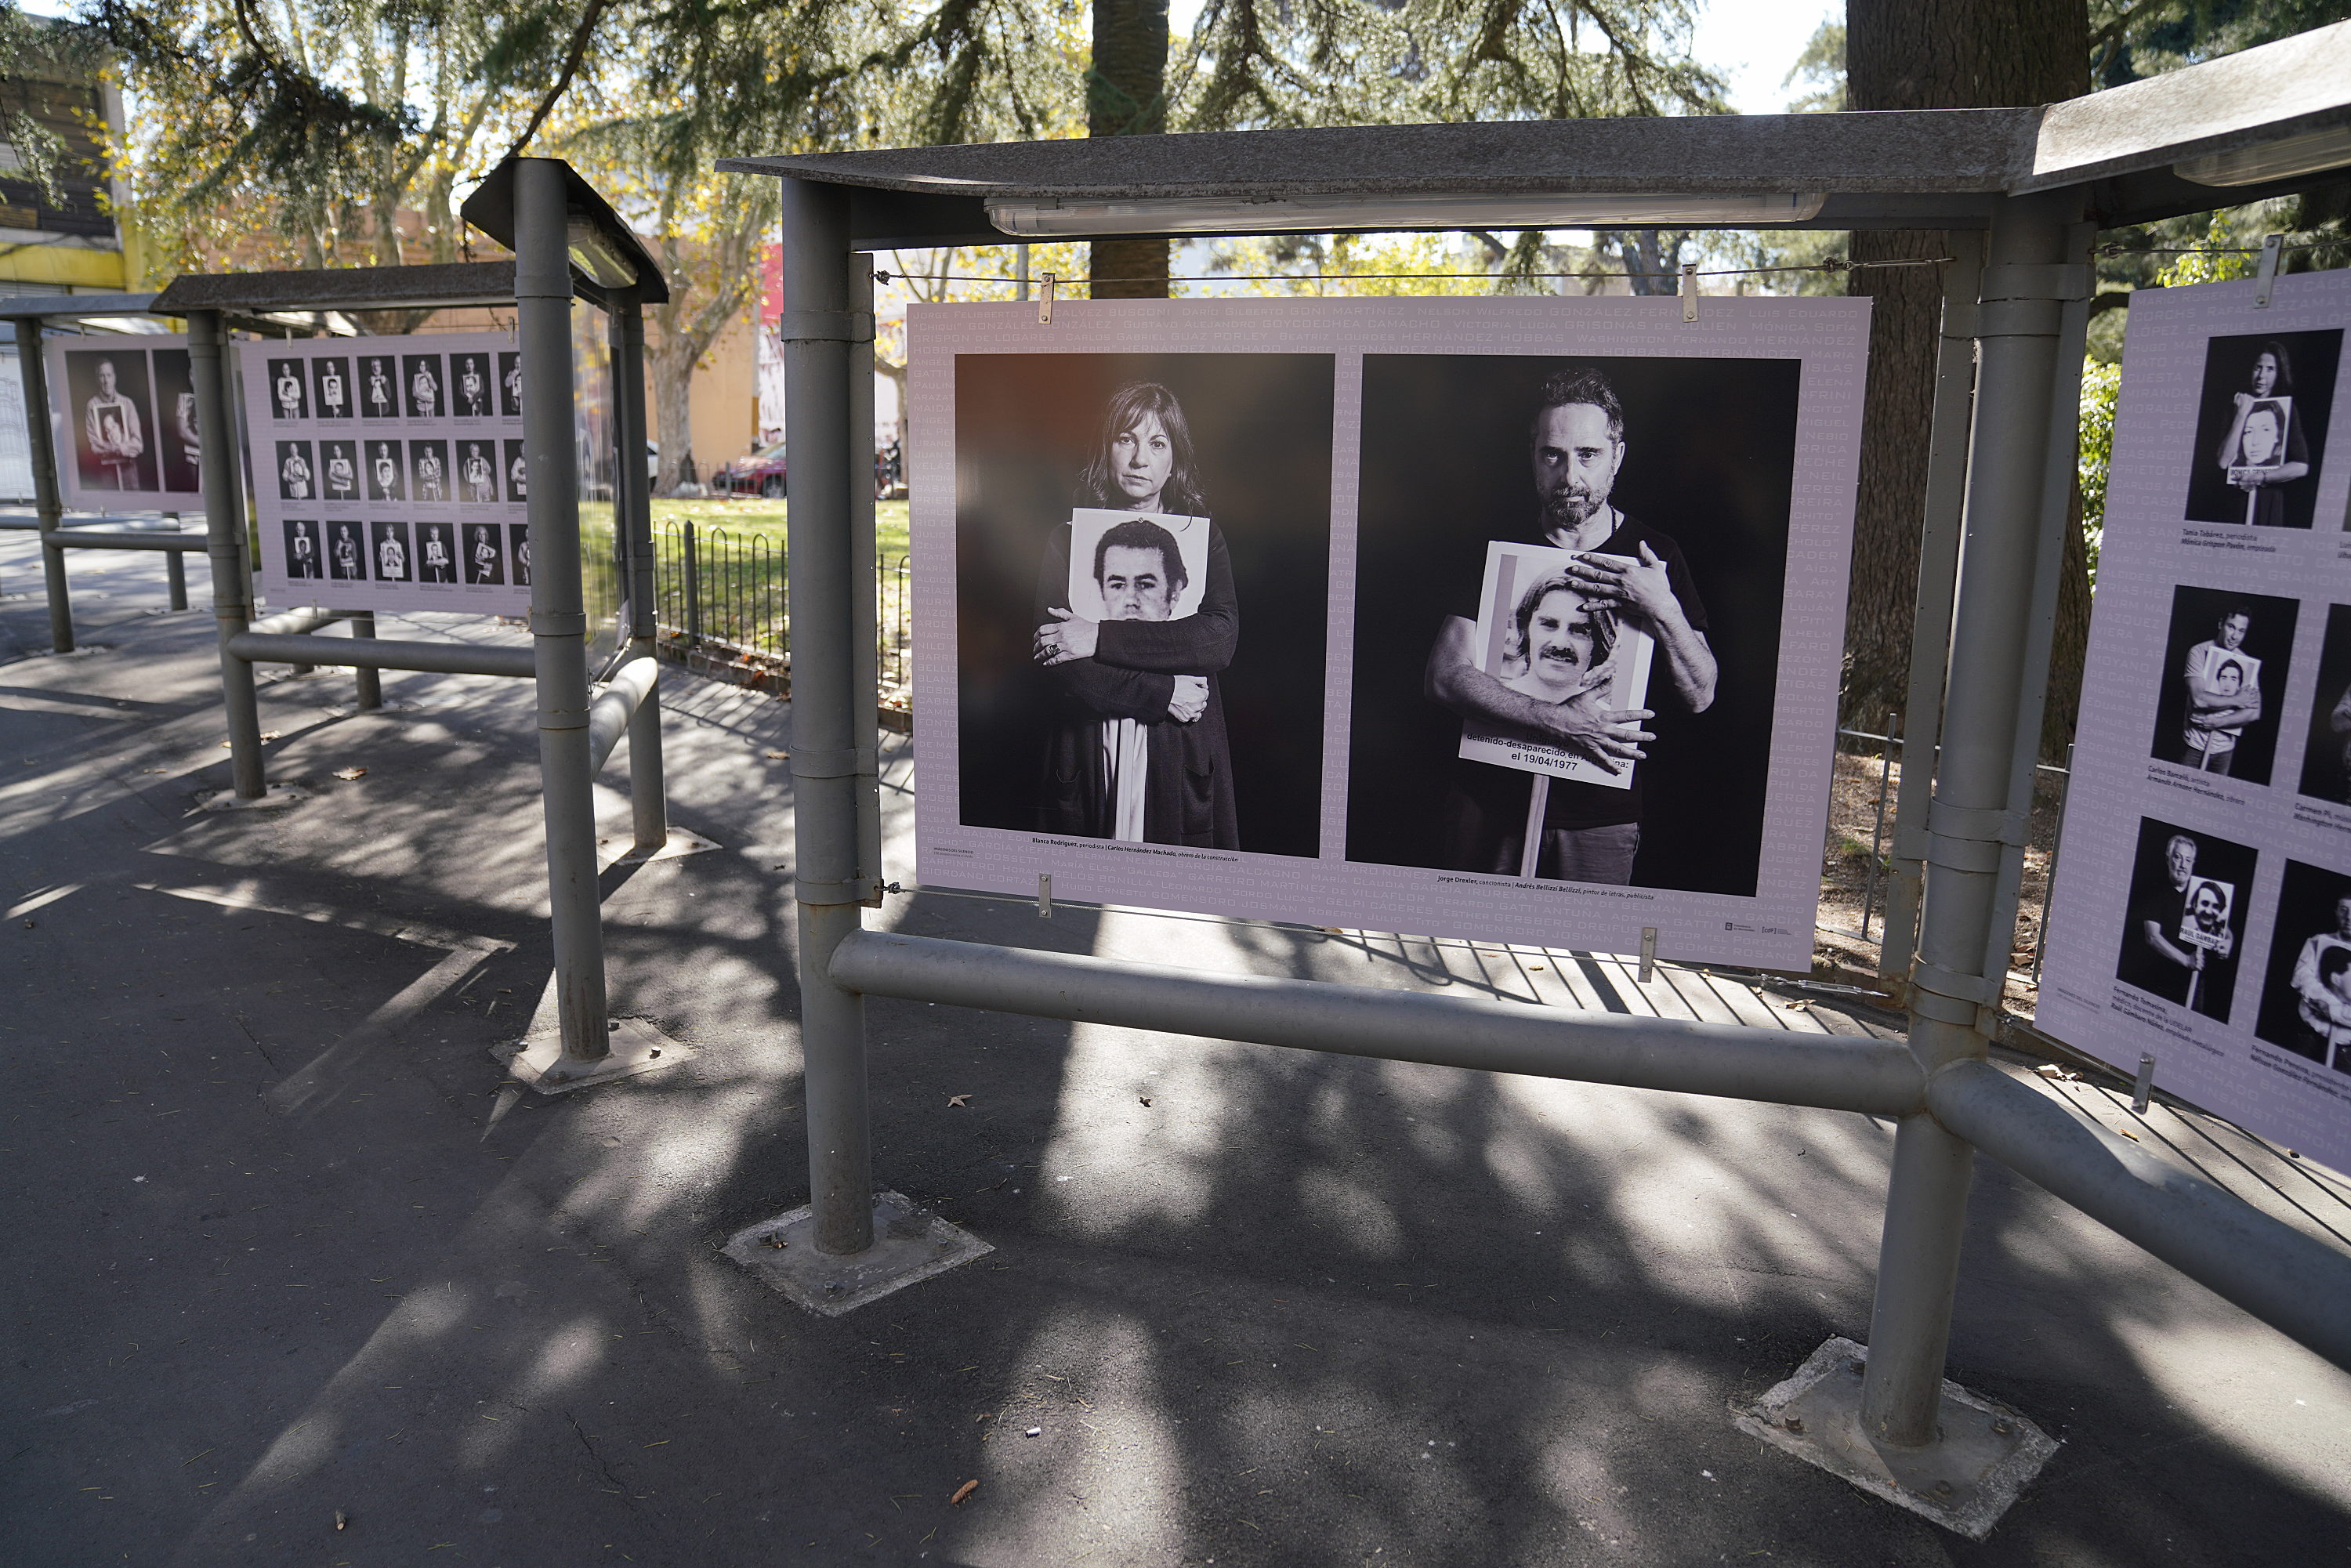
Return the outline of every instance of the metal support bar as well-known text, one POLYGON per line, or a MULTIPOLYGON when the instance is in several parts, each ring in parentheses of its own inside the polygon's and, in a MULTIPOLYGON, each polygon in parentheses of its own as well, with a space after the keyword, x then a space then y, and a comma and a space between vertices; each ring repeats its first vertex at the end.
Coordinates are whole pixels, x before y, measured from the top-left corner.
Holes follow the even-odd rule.
POLYGON ((1909 1052, 1896 1042, 1552 1009, 1490 999, 1438 996, 1281 977, 1204 975, 1193 969, 870 931, 845 937, 831 959, 831 978, 860 993, 1372 1058, 1892 1115, 1909 1115, 1923 1107, 1923 1074, 1909 1052))
POLYGON ((1928 1082, 1928 1103, 1937 1121, 2001 1163, 2340 1367, 2351 1369, 2351 1256, 2304 1235, 2229 1192, 2086 1121, 2050 1095, 1979 1060, 1940 1068, 1928 1082))
POLYGON ((62 549, 50 542, 47 536, 60 526, 63 510, 50 428, 40 320, 20 316, 15 323, 37 521, 42 538, 43 570, 53 650, 60 653, 72 652, 75 646, 68 586, 62 549))
POLYGON ((182 612, 188 609, 187 584, 184 551, 173 551, 166 554, 167 581, 167 605, 172 612, 182 612))
MULTIPOLYGON (((632 656, 657 657, 657 595, 649 478, 643 462, 646 446, 644 335, 642 304, 634 288, 614 291, 609 304, 616 423, 622 455, 616 489, 616 521, 632 623, 623 629, 632 656)), ((649 855, 668 841, 659 686, 653 685, 635 710, 628 732, 633 851, 649 855)))
POLYGON ((572 286, 567 244, 568 214, 564 164, 549 159, 516 160, 514 187, 517 316, 521 359, 528 515, 533 560, 530 623, 534 642, 546 846, 562 1057, 553 1074, 590 1070, 610 1054, 589 746, 589 682, 574 440, 575 388, 571 357, 572 286))
POLYGON ((229 641, 225 652, 245 664, 278 663, 300 665, 381 669, 526 678, 535 675, 534 652, 528 649, 417 641, 339 637, 244 632, 229 641))
POLYGON ((294 634, 309 632, 337 621, 348 618, 352 612, 308 607, 281 612, 251 622, 246 631, 257 634, 294 634))
MULTIPOLYGON (((363 711, 379 710, 381 706, 381 688, 380 672, 374 666, 360 664, 354 670, 358 708, 363 711)), ((375 636, 375 621, 372 612, 357 612, 350 615, 350 637, 357 639, 373 640, 375 636)))
MULTIPOLYGON (((801 1034, 815 1247, 833 1255, 864 1253, 875 1241, 862 997, 831 977, 834 950, 861 929, 859 773, 854 768, 802 770, 807 754, 853 755, 862 733, 856 709, 873 707, 872 689, 856 690, 856 596, 872 587, 856 580, 856 487, 870 489, 870 478, 850 471, 851 330, 845 324, 831 335, 807 331, 785 343, 787 438, 793 459, 788 534, 792 663, 792 740, 801 1034)), ((848 192, 836 185, 782 180, 782 264, 786 313, 802 321, 846 320, 854 305, 849 274, 861 264, 848 250, 848 192)))
POLYGON ((1953 235, 1954 259, 1943 265, 1944 307, 1933 401, 1911 658, 1901 747, 1902 776, 1898 788, 1878 975, 1899 985, 1906 983, 1916 946, 1917 920, 1924 883, 1926 821, 1937 758, 1954 599, 1976 372, 1974 335, 1980 268, 1980 235, 1953 235))
MULTIPOLYGON (((2060 321, 2053 302, 2028 291, 2071 285, 2063 268, 2080 197, 2058 193, 2008 199, 1994 211, 1984 287, 2017 298, 1991 303, 2051 304, 2050 311, 2013 310, 1977 322, 1980 341, 1957 600, 1952 607, 1949 667, 1958 673, 1942 703, 1911 712, 1940 713, 1942 743, 1932 799, 1958 831, 1982 832, 1980 812, 2007 812, 2040 577, 2049 570, 2047 484, 2060 321)), ((1873 1441, 1904 1449, 1934 1442, 1973 1149, 1929 1123, 1914 1117, 1901 1127, 1886 1203, 1862 1411, 1865 1431, 1873 1441)), ((1911 968, 1909 1046, 1925 1070, 1985 1055, 1987 1038, 1976 1029, 1988 987, 1994 1004, 2004 967, 1982 968, 1998 883, 1998 861, 1969 853, 1980 843, 1937 828, 1930 814, 1917 960, 1911 968)))
POLYGON ((256 800, 266 794, 256 696, 251 664, 232 651, 231 643, 248 631, 252 588, 246 553, 246 522, 234 404, 227 379, 220 312, 199 309, 187 318, 190 367, 199 437, 209 560, 235 797, 256 800))
POLYGON ((657 690, 659 666, 657 659, 650 655, 630 657, 615 671, 603 691, 596 695, 590 708, 590 764, 591 774, 601 771, 623 736, 630 734, 633 719, 657 690))

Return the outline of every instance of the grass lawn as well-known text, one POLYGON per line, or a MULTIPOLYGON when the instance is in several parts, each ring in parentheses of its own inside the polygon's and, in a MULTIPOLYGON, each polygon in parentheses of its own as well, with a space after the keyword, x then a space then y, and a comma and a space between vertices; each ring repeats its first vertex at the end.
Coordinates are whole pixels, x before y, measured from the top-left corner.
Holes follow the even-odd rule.
MULTIPOLYGON (((654 499, 652 503, 655 523, 694 521, 698 528, 723 529, 732 533, 770 535, 779 539, 784 536, 788 505, 787 500, 753 498, 654 499)), ((908 552, 908 503, 902 500, 875 503, 877 554, 885 567, 908 552)))

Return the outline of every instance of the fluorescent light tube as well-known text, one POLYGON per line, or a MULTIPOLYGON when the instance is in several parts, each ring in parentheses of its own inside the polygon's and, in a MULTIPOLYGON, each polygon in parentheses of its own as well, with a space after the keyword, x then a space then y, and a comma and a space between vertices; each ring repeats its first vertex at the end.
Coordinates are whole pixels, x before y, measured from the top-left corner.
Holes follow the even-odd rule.
POLYGON ((2205 185, 2237 186, 2283 179, 2351 163, 2351 124, 2182 162, 2174 165, 2175 172, 2184 179, 2205 185))
POLYGON ((1522 229, 1771 225, 1806 222, 1817 214, 1826 200, 1822 193, 1702 194, 1630 193, 1434 193, 1264 199, 1225 197, 1083 200, 989 201, 989 219, 1001 232, 1023 237, 1144 233, 1222 235, 1314 233, 1339 230, 1478 228, 1522 229))
POLYGON ((567 247, 571 265, 603 287, 625 287, 638 281, 635 267, 604 233, 591 221, 575 216, 567 224, 567 247))

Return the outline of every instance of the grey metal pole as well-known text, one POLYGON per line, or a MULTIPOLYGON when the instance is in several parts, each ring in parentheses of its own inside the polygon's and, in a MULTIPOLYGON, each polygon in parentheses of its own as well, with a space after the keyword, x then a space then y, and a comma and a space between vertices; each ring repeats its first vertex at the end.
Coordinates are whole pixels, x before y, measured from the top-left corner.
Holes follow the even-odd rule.
POLYGON ((168 606, 173 612, 184 611, 188 608, 187 585, 183 553, 174 550, 166 552, 168 606))
MULTIPOLYGON (((854 482, 851 493, 851 548, 853 732, 861 769, 858 781, 858 868, 871 885, 865 901, 869 907, 881 907, 883 831, 879 793, 879 579, 875 527, 874 374, 871 344, 852 344, 847 370, 849 458, 854 482)), ((852 256, 848 283, 850 308, 853 315, 871 322, 874 308, 874 277, 866 257, 852 256)))
POLYGON ((681 521, 680 529, 684 585, 685 633, 689 651, 699 651, 702 636, 697 540, 697 527, 690 517, 681 521))
POLYGON ((227 380, 222 321, 218 311, 200 310, 187 317, 191 377, 200 441, 201 470, 207 529, 207 546, 235 794, 239 800, 259 800, 266 791, 253 666, 229 651, 231 640, 246 631, 250 620, 252 580, 246 559, 245 511, 233 401, 227 380))
POLYGON ((856 706, 874 706, 872 691, 857 692, 855 594, 871 589, 855 579, 855 476, 850 457, 852 346, 871 340, 871 319, 853 316, 845 189, 788 178, 781 183, 788 444, 793 457, 788 519, 789 618, 792 630, 791 750, 795 813, 795 894, 799 908, 799 982, 815 1246, 825 1254, 862 1253, 874 1242, 862 998, 831 978, 833 950, 862 925, 861 906, 870 889, 858 866, 861 777, 856 706))
POLYGON ((528 517, 532 551, 531 622, 536 672, 546 846, 561 1056, 551 1075, 589 1069, 610 1054, 590 756, 590 692, 579 520, 570 317, 573 297, 567 243, 568 205, 563 164, 547 159, 520 159, 515 177, 516 294, 522 373, 528 517))
POLYGON ((49 423, 40 322, 33 318, 18 318, 15 324, 25 403, 37 514, 41 539, 43 571, 53 651, 61 653, 74 652, 75 643, 64 549, 47 538, 62 525, 62 503, 49 423))
MULTIPOLYGON (((357 706, 363 711, 379 710, 381 706, 381 674, 376 667, 362 665, 355 667, 355 682, 357 692, 357 706)), ((356 612, 349 617, 350 635, 355 638, 373 639, 376 635, 375 620, 372 612, 356 612)))
MULTIPOLYGON (((657 658, 656 593, 649 477, 645 470, 646 425, 643 317, 637 291, 617 289, 611 298, 610 319, 616 422, 621 454, 616 486, 616 518, 632 622, 626 630, 632 654, 657 658)), ((650 855, 666 843, 668 833, 660 719, 660 692, 656 684, 632 716, 628 735, 633 851, 650 855)))
POLYGON ((1931 421, 1928 480, 1923 513, 1914 630, 1902 753, 1903 777, 1898 789, 1878 968, 1880 977, 1907 988, 1924 883, 1927 820, 1937 758, 1965 489, 1970 415, 1976 375, 1974 338, 1982 236, 1954 235, 1954 258, 1943 266, 1944 304, 1931 421))
MULTIPOLYGON (((2010 800, 2012 757, 2043 532, 2052 526, 2045 486, 2062 307, 2077 284, 2064 251, 2079 197, 2055 193, 2008 199, 1996 210, 1980 288, 1978 371, 1949 664, 1954 674, 1942 706, 1942 747, 1930 810, 1918 954, 1912 972, 1910 1046, 1925 1070, 1987 1054, 1983 1009, 1996 1013, 2006 970, 1985 971, 1983 959, 2003 841, 2013 833, 2010 800)), ((1974 1149, 1923 1113, 1898 1124, 1862 1402, 1863 1430, 1878 1443, 1912 1448, 1934 1442, 1974 1149)))

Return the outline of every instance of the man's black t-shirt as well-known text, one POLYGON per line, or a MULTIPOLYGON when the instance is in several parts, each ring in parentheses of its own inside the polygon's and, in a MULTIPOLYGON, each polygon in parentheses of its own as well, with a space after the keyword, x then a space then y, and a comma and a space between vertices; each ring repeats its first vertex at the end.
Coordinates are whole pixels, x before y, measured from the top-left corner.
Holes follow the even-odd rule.
MULTIPOLYGON (((2128 909, 2117 976, 2122 981, 2177 1004, 2186 1006, 2192 970, 2170 959, 2147 941, 2146 927, 2151 922, 2174 946, 2185 948, 2178 935, 2184 915, 2186 891, 2173 888, 2166 879, 2158 888, 2134 900, 2128 909)), ((2208 954, 2208 967, 2214 961, 2208 954)))
MULTIPOLYGON (((1642 805, 1641 764, 1635 764, 1629 787, 1620 789, 1557 778, 1552 779, 1545 819, 1546 830, 1575 830, 1639 822, 1642 805)), ((1637 559, 1642 543, 1666 565, 1669 584, 1690 627, 1702 632, 1708 628, 1708 615, 1677 544, 1669 537, 1620 512, 1616 530, 1592 552, 1637 559)), ((1513 808, 1522 821, 1531 774, 1486 763, 1457 759, 1456 782, 1505 821, 1513 808)), ((1646 707, 1667 712, 1676 705, 1662 647, 1652 664, 1646 707)), ((1468 595, 1454 599, 1447 613, 1476 623, 1484 561, 1481 547, 1475 570, 1467 578, 1468 595)), ((1548 543, 1539 537, 1523 541, 1532 545, 1548 543)))

